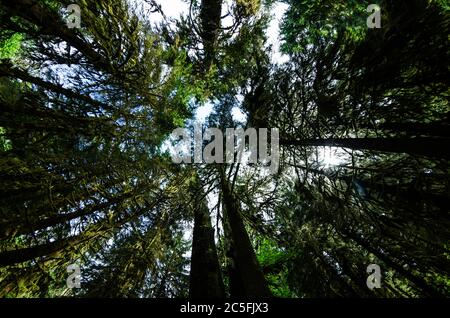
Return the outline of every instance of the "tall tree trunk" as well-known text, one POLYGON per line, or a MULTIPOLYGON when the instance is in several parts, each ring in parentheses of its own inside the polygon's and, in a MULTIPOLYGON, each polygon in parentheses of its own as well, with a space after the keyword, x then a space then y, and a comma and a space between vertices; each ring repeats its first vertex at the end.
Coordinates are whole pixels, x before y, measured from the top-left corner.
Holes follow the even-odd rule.
POLYGON ((221 20, 222 0, 202 0, 201 3, 200 15, 201 25, 201 37, 203 42, 204 50, 204 59, 205 69, 207 72, 213 63, 214 58, 216 49, 220 26, 221 20))
POLYGON ((227 271, 229 282, 229 294, 233 297, 241 298, 245 297, 244 288, 244 284, 242 280, 242 276, 236 263, 236 256, 235 249, 232 236, 230 224, 226 214, 225 214, 222 221, 224 232, 224 238, 227 243, 226 248, 226 254, 228 261, 227 271))
POLYGON ((272 297, 263 273, 259 265, 252 245, 247 232, 242 218, 228 182, 225 178, 225 174, 223 170, 221 172, 221 186, 223 201, 225 207, 226 213, 230 227, 234 250, 234 259, 237 270, 235 274, 240 275, 240 279, 242 283, 242 293, 239 295, 232 295, 230 296, 259 297, 272 297))
MULTIPOLYGON (((389 199, 390 196, 395 196, 403 200, 414 198, 413 202, 420 202, 421 205, 423 201, 428 202, 439 208, 443 211, 450 205, 450 197, 447 195, 438 193, 434 193, 427 190, 416 189, 413 184, 406 184, 401 187, 391 184, 363 180, 352 176, 344 175, 340 175, 326 171, 299 165, 291 165, 291 166, 305 170, 315 174, 324 176, 333 181, 340 180, 344 181, 348 184, 356 181, 368 191, 367 196, 368 199, 373 198, 380 198, 389 199)), ((353 167, 345 167, 349 169, 353 167)), ((358 171, 358 168, 354 169, 358 171)))
POLYGON ((211 224, 210 214, 204 192, 199 180, 197 177, 193 184, 194 200, 194 225, 192 249, 190 279, 190 291, 189 289, 190 298, 225 298, 224 286, 214 238, 214 230, 211 224))
POLYGON ((319 139, 284 139, 280 140, 280 144, 286 146, 319 146, 340 147, 358 150, 368 150, 384 152, 403 153, 446 159, 450 159, 450 138, 419 137, 415 138, 341 138, 319 139))
MULTIPOLYGON (((450 137, 450 125, 442 121, 440 122, 432 122, 428 123, 414 122, 406 122, 402 123, 394 122, 388 122, 379 124, 374 127, 383 130, 394 132, 403 132, 409 135, 415 135, 419 136, 422 135, 433 136, 450 137)), ((371 128, 375 128, 368 125, 362 127, 371 128)))
POLYGON ((21 249, 5 251, 0 253, 0 267, 11 265, 24 262, 30 260, 40 257, 54 255, 63 250, 71 246, 74 246, 86 241, 90 238, 83 234, 56 241, 21 249))

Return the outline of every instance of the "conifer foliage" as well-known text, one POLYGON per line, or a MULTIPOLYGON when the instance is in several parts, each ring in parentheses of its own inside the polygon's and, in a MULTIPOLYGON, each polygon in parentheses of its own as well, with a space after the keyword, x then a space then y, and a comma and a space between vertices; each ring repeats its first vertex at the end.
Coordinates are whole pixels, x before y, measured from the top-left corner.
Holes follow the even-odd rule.
POLYGON ((86 0, 74 1, 2 0, 0 6, 0 297, 190 297, 196 299, 234 297, 448 297, 450 293, 450 94, 448 82, 450 75, 450 13, 447 1, 379 1, 381 28, 367 28, 369 1, 186 0, 190 10, 176 19, 168 18, 158 0, 86 0), (212 108, 201 129, 256 128, 279 128, 280 169, 269 174, 263 163, 175 163, 172 158, 174 143, 170 136, 175 128, 194 128, 196 111, 207 106, 212 108), (286 8, 280 26, 280 49, 287 62, 277 62, 268 36, 274 11, 286 8), (68 265, 75 265, 81 270, 81 288, 68 285, 68 265), (381 286, 370 286, 368 267, 375 264, 381 269, 381 286), (71 4, 80 9, 80 27, 70 27, 71 4))

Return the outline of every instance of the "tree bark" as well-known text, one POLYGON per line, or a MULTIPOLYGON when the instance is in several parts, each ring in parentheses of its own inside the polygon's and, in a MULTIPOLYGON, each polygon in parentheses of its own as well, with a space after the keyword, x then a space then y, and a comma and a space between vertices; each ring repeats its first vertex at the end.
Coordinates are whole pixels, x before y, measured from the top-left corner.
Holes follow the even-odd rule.
POLYGON ((45 244, 38 245, 27 248, 23 248, 16 250, 11 250, 0 253, 0 267, 11 265, 24 262, 36 258, 40 257, 53 255, 58 252, 71 246, 77 245, 89 239, 85 235, 81 234, 76 236, 52 242, 45 244))
POLYGON ((231 230, 231 234, 234 248, 234 259, 237 270, 235 274, 240 275, 243 291, 238 295, 231 295, 232 297, 236 296, 253 297, 260 297, 267 298, 272 297, 263 273, 258 263, 254 250, 247 232, 237 204, 236 203, 228 182, 226 179, 222 170, 221 179, 221 184, 223 201, 231 230))
POLYGON ((192 189, 195 194, 194 203, 194 225, 191 260, 190 283, 190 288, 189 292, 190 298, 198 299, 207 298, 225 298, 224 286, 214 239, 214 230, 211 224, 210 214, 204 192, 199 180, 197 177, 192 189))
POLYGON ((433 136, 450 137, 450 125, 446 123, 442 122, 421 123, 419 122, 414 123, 410 122, 402 123, 388 122, 377 125, 377 128, 384 130, 396 132, 403 132, 407 133, 411 135, 422 135, 433 136))
POLYGON ((202 0, 201 3, 200 15, 201 25, 201 36, 203 43, 205 55, 204 61, 206 72, 210 68, 213 63, 214 58, 217 44, 221 20, 222 0, 202 0))
POLYGON ((286 146, 323 146, 349 148, 355 150, 368 150, 395 153, 401 153, 446 159, 450 159, 450 138, 420 137, 415 138, 341 138, 319 139, 284 139, 280 140, 280 144, 286 146))

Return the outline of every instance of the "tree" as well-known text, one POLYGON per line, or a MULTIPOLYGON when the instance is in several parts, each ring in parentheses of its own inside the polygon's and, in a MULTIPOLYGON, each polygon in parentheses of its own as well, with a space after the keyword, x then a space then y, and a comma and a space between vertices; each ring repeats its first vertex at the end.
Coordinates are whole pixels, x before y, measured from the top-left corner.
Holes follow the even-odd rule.
POLYGON ((382 29, 368 29, 366 25, 368 1, 284 1, 288 7, 281 25, 282 50, 288 57, 286 64, 273 63, 267 39, 274 0, 190 1, 189 14, 171 21, 157 1, 80 1, 82 27, 69 29, 65 20, 68 1, 4 0, 0 6, 0 295, 4 297, 180 297, 203 298, 246 297, 444 297, 450 294, 449 148, 448 61, 448 5, 443 1, 381 1, 382 29), (174 145, 169 134, 177 127, 192 128, 196 123, 195 110, 204 105, 213 108, 201 128, 279 128, 281 149, 279 170, 271 175, 263 162, 174 164, 170 157, 174 145), (383 288, 367 289, 367 267, 372 263, 381 266, 383 288), (81 290, 66 287, 67 265, 78 264, 82 269, 81 290), (161 15, 162 22, 152 26, 154 15, 161 15))
POLYGON ((223 298, 225 294, 221 270, 217 255, 214 237, 214 230, 212 226, 207 203, 203 189, 197 175, 194 175, 192 182, 194 221, 193 239, 192 244, 190 283, 190 297, 195 299, 208 298, 223 298))

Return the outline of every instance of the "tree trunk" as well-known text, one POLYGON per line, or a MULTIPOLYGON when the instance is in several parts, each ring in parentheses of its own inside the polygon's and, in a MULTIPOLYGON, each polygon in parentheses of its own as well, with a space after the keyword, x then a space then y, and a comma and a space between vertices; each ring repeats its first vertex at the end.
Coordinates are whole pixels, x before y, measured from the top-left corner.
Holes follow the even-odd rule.
POLYGON ((16 264, 31 260, 40 257, 53 255, 58 252, 69 247, 69 246, 73 246, 83 242, 87 240, 86 236, 82 234, 76 236, 52 242, 45 244, 38 245, 27 248, 23 248, 16 250, 11 250, 0 253, 0 267, 16 264))
POLYGON ((227 217, 229 222, 234 249, 234 259, 237 270, 235 274, 240 275, 243 289, 240 295, 232 295, 230 296, 259 297, 272 297, 263 273, 259 265, 252 245, 247 232, 245 228, 244 223, 239 211, 239 208, 235 201, 228 182, 225 179, 223 171, 222 170, 221 181, 222 195, 227 217))
POLYGON ((225 296, 223 281, 214 239, 214 230, 211 224, 210 214, 203 189, 198 179, 193 186, 193 192, 195 193, 194 204, 194 225, 192 249, 190 279, 190 298, 198 299, 207 298, 224 298, 225 296))
POLYGON ((395 132, 404 132, 410 135, 415 135, 419 136, 422 135, 433 136, 450 137, 450 125, 444 122, 436 122, 426 123, 414 122, 416 123, 409 122, 403 123, 387 122, 377 125, 376 127, 383 130, 395 132))
POLYGON ((349 148, 355 150, 368 150, 384 152, 399 153, 403 153, 446 159, 450 159, 450 138, 419 137, 417 138, 341 138, 319 139, 285 139, 280 140, 280 144, 286 146, 323 146, 349 148))
POLYGON ((239 269, 236 265, 236 255, 230 226, 229 221, 226 215, 224 215, 222 224, 224 229, 224 238, 227 243, 226 250, 226 255, 228 259, 227 273, 229 281, 229 293, 232 297, 241 298, 245 297, 244 288, 244 284, 242 280, 242 276, 239 269))
POLYGON ((201 3, 200 15, 201 25, 201 36, 203 43, 205 55, 204 62, 206 72, 210 68, 213 63, 219 33, 221 18, 222 0, 202 0, 201 3))

